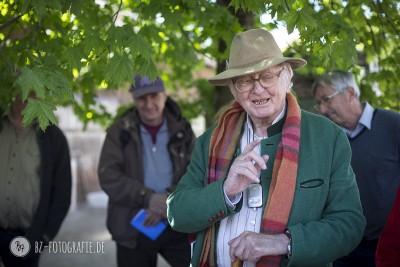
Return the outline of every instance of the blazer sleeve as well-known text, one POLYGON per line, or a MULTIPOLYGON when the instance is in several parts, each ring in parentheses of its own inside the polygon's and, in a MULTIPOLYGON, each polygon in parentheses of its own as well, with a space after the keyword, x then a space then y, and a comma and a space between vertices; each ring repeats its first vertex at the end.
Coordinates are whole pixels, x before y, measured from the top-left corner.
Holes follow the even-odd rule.
POLYGON ((172 228, 177 231, 187 233, 193 233, 201 231, 213 224, 234 213, 234 211, 227 206, 222 186, 224 178, 207 185, 207 177, 209 145, 209 139, 212 131, 210 129, 196 140, 190 163, 185 173, 178 184, 175 191, 171 194, 167 200, 167 217, 172 228))

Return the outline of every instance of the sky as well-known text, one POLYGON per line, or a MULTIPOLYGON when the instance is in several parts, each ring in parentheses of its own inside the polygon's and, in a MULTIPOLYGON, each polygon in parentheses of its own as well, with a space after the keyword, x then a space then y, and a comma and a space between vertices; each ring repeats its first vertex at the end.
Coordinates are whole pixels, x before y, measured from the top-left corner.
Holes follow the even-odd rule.
POLYGON ((271 31, 272 35, 274 36, 275 40, 282 51, 285 51, 288 46, 295 40, 299 38, 299 33, 297 29, 296 29, 289 35, 284 25, 282 25, 282 22, 278 22, 274 19, 268 14, 262 14, 260 18, 261 22, 264 24, 270 23, 271 21, 275 21, 278 25, 278 29, 275 29, 271 31))
POLYGON ((293 31, 289 36, 285 27, 278 27, 281 29, 277 29, 272 31, 271 32, 275 39, 277 43, 281 50, 281 51, 285 51, 286 49, 289 45, 291 43, 295 40, 299 38, 299 33, 297 30, 293 31))

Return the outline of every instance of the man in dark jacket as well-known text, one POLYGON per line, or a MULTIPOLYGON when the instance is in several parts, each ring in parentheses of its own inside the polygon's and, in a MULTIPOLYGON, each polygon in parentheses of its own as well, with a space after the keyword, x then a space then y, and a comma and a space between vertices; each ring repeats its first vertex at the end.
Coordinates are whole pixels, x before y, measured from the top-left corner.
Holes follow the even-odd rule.
POLYGON ((143 222, 143 226, 154 226, 160 223, 166 223, 166 198, 175 188, 189 161, 195 138, 194 134, 188 121, 183 118, 177 105, 166 94, 163 82, 159 77, 153 82, 149 78, 135 75, 135 83, 131 88, 134 100, 135 106, 114 123, 108 130, 101 154, 98 171, 101 187, 109 195, 107 226, 117 245, 117 262, 119 267, 128 266, 156 266, 158 252, 162 255, 168 263, 175 267, 187 267, 190 262, 190 247, 186 235, 174 231, 168 226, 159 236, 152 239, 132 226, 131 221, 142 209, 146 214, 143 222))
POLYGON ((36 121, 25 128, 22 124, 22 117, 21 112, 27 104, 17 96, 10 109, 4 113, 0 111, 0 206, 0 260, 6 267, 23 266, 38 266, 39 254, 34 248, 45 245, 55 237, 68 211, 71 197, 71 170, 68 143, 62 131, 55 125, 48 126, 45 131, 40 130, 36 121))

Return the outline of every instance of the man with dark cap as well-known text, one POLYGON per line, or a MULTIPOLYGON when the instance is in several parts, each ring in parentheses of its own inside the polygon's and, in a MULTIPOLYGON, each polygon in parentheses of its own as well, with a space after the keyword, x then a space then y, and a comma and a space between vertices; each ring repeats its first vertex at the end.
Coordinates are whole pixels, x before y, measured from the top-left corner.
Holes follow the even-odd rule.
POLYGON ((131 220, 143 209, 146 214, 142 225, 147 227, 156 225, 160 222, 166 222, 166 198, 175 188, 180 178, 186 169, 194 143, 195 136, 188 121, 181 116, 180 110, 176 103, 166 94, 164 84, 159 76, 154 82, 146 76, 135 75, 135 82, 131 87, 135 106, 114 123, 108 130, 101 154, 98 171, 101 187, 109 195, 107 226, 117 246, 117 263, 119 267, 132 266, 155 267, 157 263, 157 254, 160 253, 171 266, 186 267, 190 264, 190 246, 186 234, 176 232, 167 225, 166 229, 154 240, 138 230, 131 225, 131 220))

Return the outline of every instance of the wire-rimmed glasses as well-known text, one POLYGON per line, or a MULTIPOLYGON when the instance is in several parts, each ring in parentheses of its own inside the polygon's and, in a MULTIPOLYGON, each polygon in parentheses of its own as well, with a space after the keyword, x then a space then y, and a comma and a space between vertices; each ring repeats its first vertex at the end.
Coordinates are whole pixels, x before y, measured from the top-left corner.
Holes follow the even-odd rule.
POLYGON ((233 83, 236 89, 240 92, 245 92, 249 91, 253 89, 256 81, 258 81, 263 88, 269 88, 275 86, 284 68, 282 68, 278 73, 274 74, 271 73, 260 76, 258 79, 251 78, 250 76, 242 78, 240 78, 237 80, 233 81, 233 83))

